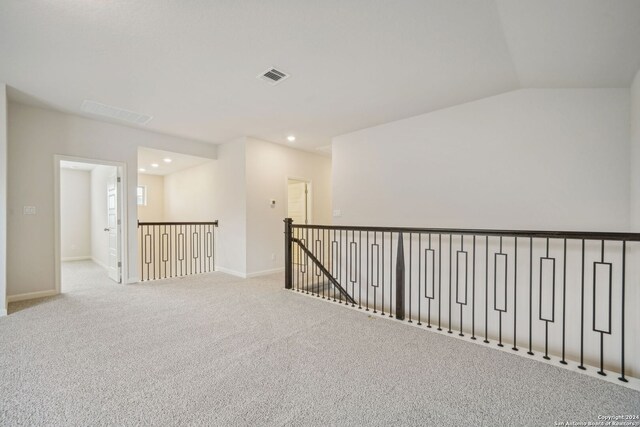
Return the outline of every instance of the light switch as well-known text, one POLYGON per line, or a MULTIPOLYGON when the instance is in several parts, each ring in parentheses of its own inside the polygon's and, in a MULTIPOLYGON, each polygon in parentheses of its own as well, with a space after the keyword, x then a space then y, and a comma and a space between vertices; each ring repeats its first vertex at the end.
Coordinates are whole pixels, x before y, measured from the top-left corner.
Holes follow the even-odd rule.
POLYGON ((36 207, 34 206, 24 206, 23 209, 23 214, 26 215, 36 215, 36 207))
POLYGON ((341 210, 337 209, 335 210, 333 210, 333 217, 341 217, 341 210))

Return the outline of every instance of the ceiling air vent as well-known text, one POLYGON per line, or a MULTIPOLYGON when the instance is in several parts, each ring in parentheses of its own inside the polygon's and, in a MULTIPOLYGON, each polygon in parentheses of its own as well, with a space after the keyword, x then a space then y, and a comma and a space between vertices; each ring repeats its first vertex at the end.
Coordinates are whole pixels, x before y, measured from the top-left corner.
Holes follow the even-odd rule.
POLYGON ((273 86, 281 82, 290 76, 284 72, 272 67, 269 68, 259 75, 257 77, 273 86))
POLYGON ((152 116, 142 114, 112 106, 111 106, 94 101, 84 100, 81 106, 81 110, 90 114, 102 116, 135 124, 147 124, 152 118, 152 116))

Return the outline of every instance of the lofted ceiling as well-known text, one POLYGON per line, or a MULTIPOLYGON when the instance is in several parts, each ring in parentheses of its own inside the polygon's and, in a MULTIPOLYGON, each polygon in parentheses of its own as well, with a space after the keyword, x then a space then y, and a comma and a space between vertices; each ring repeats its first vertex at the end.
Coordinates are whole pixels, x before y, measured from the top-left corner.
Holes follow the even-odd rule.
POLYGON ((0 80, 11 87, 14 100, 41 104, 80 115, 82 102, 87 99, 154 117, 141 128, 216 143, 247 135, 287 145, 286 135, 295 134, 295 146, 311 150, 327 146, 333 136, 525 87, 628 87, 640 64, 640 0, 217 0, 170 1, 166 0, 1 0, 0 5, 0 80), (292 76, 274 87, 255 77, 272 65, 292 76))

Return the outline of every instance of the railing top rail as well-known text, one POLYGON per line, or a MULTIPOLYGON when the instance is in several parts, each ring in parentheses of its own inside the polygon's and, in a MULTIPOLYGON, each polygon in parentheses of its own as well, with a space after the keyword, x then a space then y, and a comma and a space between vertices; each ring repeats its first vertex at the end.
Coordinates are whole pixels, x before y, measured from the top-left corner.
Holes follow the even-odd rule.
POLYGON ((458 235, 503 236, 510 237, 527 237, 588 240, 638 241, 640 241, 640 233, 612 232, 559 231, 531 230, 508 230, 486 229, 467 229, 445 228, 427 228, 393 227, 353 226, 331 225, 298 224, 292 223, 292 228, 307 229, 318 229, 377 232, 449 234, 458 235))
POLYGON ((209 225, 218 226, 218 220, 210 222, 144 222, 138 221, 138 226, 159 225, 209 225))

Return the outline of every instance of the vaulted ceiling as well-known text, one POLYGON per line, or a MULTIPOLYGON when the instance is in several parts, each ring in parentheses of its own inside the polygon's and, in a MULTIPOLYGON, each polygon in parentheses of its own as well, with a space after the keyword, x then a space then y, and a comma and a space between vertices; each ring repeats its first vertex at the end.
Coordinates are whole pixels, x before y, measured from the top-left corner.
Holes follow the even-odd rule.
POLYGON ((332 136, 525 87, 628 87, 640 64, 640 0, 202 0, 180 1, 158 0, 1 0, 0 5, 0 80, 11 87, 11 96, 18 101, 37 103, 81 115, 81 101, 88 99, 155 117, 143 128, 215 143, 246 135, 287 144, 286 135, 295 134, 297 147, 312 149, 329 144, 332 136), (277 86, 271 86, 255 77, 273 65, 292 75, 277 86))

